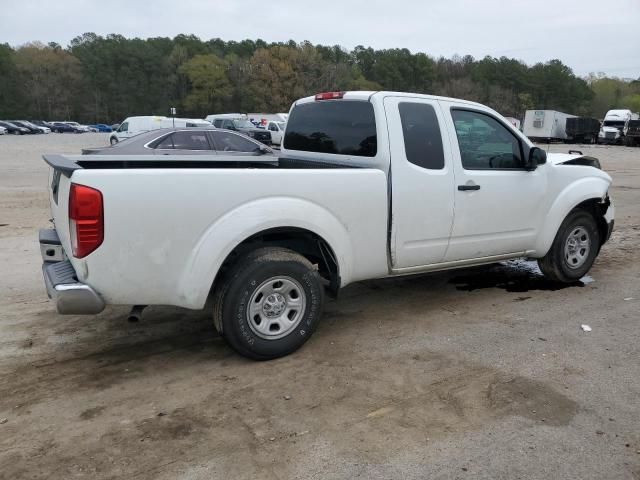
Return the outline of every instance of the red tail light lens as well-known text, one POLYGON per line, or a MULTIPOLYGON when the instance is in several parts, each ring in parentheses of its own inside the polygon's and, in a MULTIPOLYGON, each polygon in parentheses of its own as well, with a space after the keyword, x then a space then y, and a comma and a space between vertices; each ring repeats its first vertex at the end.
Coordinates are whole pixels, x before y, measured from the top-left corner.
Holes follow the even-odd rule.
POLYGON ((319 93, 315 95, 315 100, 317 101, 321 100, 342 99, 345 93, 344 91, 340 91, 336 92, 327 92, 319 93))
POLYGON ((71 184, 69 202, 69 219, 71 243, 73 256, 77 258, 81 258, 85 257, 97 249, 103 241, 104 235, 103 208, 103 201, 101 191, 83 185, 71 184))

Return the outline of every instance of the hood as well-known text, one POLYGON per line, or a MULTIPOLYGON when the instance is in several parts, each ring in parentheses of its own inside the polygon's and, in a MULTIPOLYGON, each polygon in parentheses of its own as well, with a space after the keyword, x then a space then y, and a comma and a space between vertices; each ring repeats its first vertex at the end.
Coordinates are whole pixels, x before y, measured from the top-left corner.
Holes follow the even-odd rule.
POLYGON ((596 168, 601 169, 600 161, 596 158, 579 154, 559 153, 547 153, 547 161, 554 165, 569 165, 590 166, 596 168))

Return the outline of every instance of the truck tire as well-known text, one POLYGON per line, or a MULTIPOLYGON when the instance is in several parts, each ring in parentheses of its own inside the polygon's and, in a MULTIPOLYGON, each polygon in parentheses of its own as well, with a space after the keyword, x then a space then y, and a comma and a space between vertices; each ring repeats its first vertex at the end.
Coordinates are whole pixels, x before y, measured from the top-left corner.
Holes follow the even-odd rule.
POLYGON ((293 251, 278 247, 267 247, 255 250, 237 262, 214 290, 213 315, 216 328, 229 345, 241 355, 256 360, 274 359, 292 353, 305 343, 314 331, 321 317, 324 298, 324 290, 318 272, 306 258, 293 251))
POLYGON ((584 210, 578 209, 570 213, 559 228, 551 248, 543 258, 538 260, 539 267, 544 275, 550 280, 565 283, 570 283, 578 280, 586 274, 592 266, 598 253, 600 245, 600 234, 595 220, 592 214, 584 210))
POLYGON ((118 143, 118 139, 116 137, 112 137, 111 139, 110 137, 110 143, 112 146, 118 143))

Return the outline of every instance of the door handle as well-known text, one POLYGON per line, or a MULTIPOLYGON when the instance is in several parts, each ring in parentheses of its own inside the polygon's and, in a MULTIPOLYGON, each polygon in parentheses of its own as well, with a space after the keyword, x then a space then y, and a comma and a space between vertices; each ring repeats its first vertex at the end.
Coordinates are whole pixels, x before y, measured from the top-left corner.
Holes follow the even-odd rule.
POLYGON ((480 189, 480 185, 474 184, 472 185, 459 185, 458 188, 459 191, 471 191, 478 190, 480 189))

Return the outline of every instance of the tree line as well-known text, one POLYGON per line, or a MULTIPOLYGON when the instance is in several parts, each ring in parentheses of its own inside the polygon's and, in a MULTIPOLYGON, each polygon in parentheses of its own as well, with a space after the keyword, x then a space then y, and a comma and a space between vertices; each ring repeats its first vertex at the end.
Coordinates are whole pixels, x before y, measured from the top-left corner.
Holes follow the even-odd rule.
POLYGON ((471 56, 434 57, 400 48, 376 50, 359 45, 350 51, 341 47, 290 42, 270 43, 261 40, 225 41, 218 38, 204 41, 193 35, 140 39, 114 35, 100 36, 93 33, 86 33, 73 39, 66 48, 54 43, 30 43, 16 48, 0 43, 0 118, 19 118, 57 120, 74 120, 90 123, 113 123, 131 115, 167 115, 170 107, 177 107, 179 116, 202 118, 209 113, 258 111, 265 112, 286 112, 295 99, 323 91, 348 90, 395 90, 449 96, 481 102, 508 116, 522 117, 526 109, 549 109, 601 118, 610 108, 629 108, 640 111, 640 80, 626 80, 598 75, 580 78, 558 59, 529 66, 519 60, 505 57, 476 59, 471 56))

